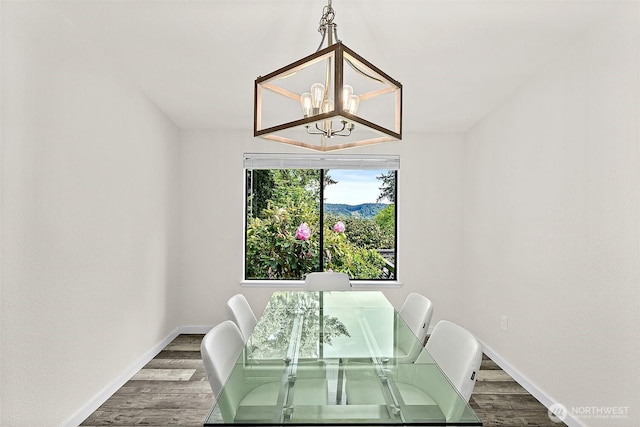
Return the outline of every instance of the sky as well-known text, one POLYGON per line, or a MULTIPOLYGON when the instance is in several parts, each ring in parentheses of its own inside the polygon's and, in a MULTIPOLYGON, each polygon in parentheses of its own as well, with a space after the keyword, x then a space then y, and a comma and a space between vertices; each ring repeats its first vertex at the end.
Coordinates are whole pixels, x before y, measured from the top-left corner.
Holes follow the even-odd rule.
MULTIPOLYGON (((351 170, 333 169, 329 171, 329 176, 338 183, 325 187, 324 194, 326 203, 336 203, 354 205, 365 203, 375 203, 379 195, 381 181, 375 178, 387 171, 375 170, 351 170)), ((388 203, 388 200, 383 200, 382 203, 388 203)))

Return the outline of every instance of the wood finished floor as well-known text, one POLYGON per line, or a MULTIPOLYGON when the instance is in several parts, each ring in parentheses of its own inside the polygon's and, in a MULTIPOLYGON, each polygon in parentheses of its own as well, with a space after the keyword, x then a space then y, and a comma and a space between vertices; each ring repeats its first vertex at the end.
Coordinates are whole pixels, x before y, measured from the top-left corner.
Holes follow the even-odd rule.
MULTIPOLYGON (((206 376, 200 354, 200 343, 203 335, 185 335, 179 336, 162 351, 81 424, 81 426, 201 426, 213 403, 213 397, 206 376)), ((470 403, 485 426, 502 426, 513 427, 524 426, 557 427, 565 424, 552 422, 547 415, 547 409, 489 358, 484 356, 470 403)))

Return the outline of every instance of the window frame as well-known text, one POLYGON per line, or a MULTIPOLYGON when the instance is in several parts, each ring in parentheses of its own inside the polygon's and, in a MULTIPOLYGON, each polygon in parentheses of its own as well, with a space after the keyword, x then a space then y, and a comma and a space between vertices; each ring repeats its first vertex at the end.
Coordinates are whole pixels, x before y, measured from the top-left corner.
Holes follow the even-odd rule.
MULTIPOLYGON (((399 280, 399 262, 398 186, 400 166, 400 155, 355 155, 264 153, 245 153, 243 161, 243 202, 244 206, 243 225, 243 247, 242 278, 241 282, 242 286, 275 287, 301 286, 305 280, 285 279, 280 280, 264 279, 247 279, 247 222, 249 214, 249 208, 247 204, 248 170, 255 169, 310 169, 319 171, 322 184, 326 170, 338 169, 353 170, 395 170, 395 190, 394 210, 395 242, 394 279, 352 279, 352 286, 356 288, 376 286, 385 288, 402 286, 399 280)), ((324 245, 324 228, 320 226, 319 249, 321 255, 324 245)), ((320 224, 324 222, 324 203, 320 202, 320 224)), ((320 184, 320 199, 323 200, 324 194, 324 186, 320 184)), ((324 256, 320 255, 320 263, 324 266, 324 256)))

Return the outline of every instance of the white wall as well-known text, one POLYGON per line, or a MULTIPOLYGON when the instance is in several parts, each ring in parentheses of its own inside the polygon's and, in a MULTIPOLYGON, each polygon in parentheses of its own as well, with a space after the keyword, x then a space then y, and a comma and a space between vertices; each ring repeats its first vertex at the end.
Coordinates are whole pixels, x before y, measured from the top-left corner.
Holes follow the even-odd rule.
MULTIPOLYGON (((179 325, 212 325, 226 318, 223 302, 234 293, 242 291, 259 312, 274 288, 241 288, 243 231, 242 153, 284 150, 275 143, 255 140, 249 131, 179 131, 46 3, 2 2, 2 144, 0 153, 2 236, 0 425, 61 424, 179 325)), ((640 307, 639 282, 639 110, 638 4, 630 3, 621 21, 586 33, 466 136, 406 134, 402 142, 349 151, 401 154, 399 206, 399 264, 402 287, 384 291, 398 308, 408 292, 422 292, 434 301, 434 323, 443 317, 464 324, 541 389, 567 406, 630 406, 633 412, 618 425, 638 424, 640 307), (509 316, 509 332, 500 331, 501 314, 509 316)), ((612 425, 612 420, 584 420, 593 425, 612 425)))
POLYGON ((554 401, 564 404, 568 410, 592 407, 629 407, 627 416, 620 419, 588 417, 583 411, 572 418, 589 426, 635 426, 640 424, 640 252, 639 248, 640 180, 639 148, 640 134, 640 3, 617 4, 621 15, 605 25, 579 35, 563 52, 497 109, 468 133, 465 169, 464 262, 464 324, 554 401), (500 330, 502 314, 508 316, 508 332, 500 330))
MULTIPOLYGON (((212 325, 225 319, 224 301, 236 292, 244 292, 256 311, 261 312, 274 288, 239 287, 243 276, 243 241, 244 237, 243 188, 244 182, 242 165, 243 153, 283 151, 282 146, 272 142, 254 139, 251 132, 225 132, 183 131, 181 135, 182 153, 181 181, 182 185, 182 266, 181 295, 179 306, 181 324, 198 325, 212 325)), ((434 301, 434 322, 442 316, 460 322, 459 292, 461 287, 462 189, 463 176, 464 140, 463 135, 430 135, 404 134, 404 141, 348 151, 351 155, 359 152, 401 154, 398 202, 399 228, 399 276, 404 286, 385 292, 398 308, 407 294, 414 291, 423 293, 434 301)))
POLYGON ((2 268, 0 329, 2 336, 0 418, 1 426, 59 425, 178 326, 173 312, 171 286, 176 276, 176 207, 179 145, 177 128, 135 89, 129 86, 68 22, 44 2, 2 2, 2 161, 1 165, 2 205, 2 268))

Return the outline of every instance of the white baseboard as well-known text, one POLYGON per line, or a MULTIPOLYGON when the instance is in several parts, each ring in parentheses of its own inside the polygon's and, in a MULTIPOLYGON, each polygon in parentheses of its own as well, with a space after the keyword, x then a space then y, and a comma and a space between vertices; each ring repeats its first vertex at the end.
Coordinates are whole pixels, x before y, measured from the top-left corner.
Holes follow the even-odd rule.
MULTIPOLYGON (((548 409, 554 404, 558 402, 557 400, 552 398, 545 392, 537 386, 499 355, 483 342, 481 341, 484 353, 490 358, 517 382, 544 405, 548 409)), ((571 413, 567 413, 564 423, 570 427, 585 427, 585 424, 572 416, 571 413)))
POLYGON ((214 326, 212 325, 189 325, 187 326, 182 326, 178 328, 178 334, 205 334, 214 326))
POLYGON ((141 369, 159 353, 180 334, 203 334, 209 331, 212 326, 200 325, 191 325, 178 327, 158 343, 151 348, 121 374, 94 396, 67 420, 60 425, 63 427, 76 427, 94 412, 141 369))

